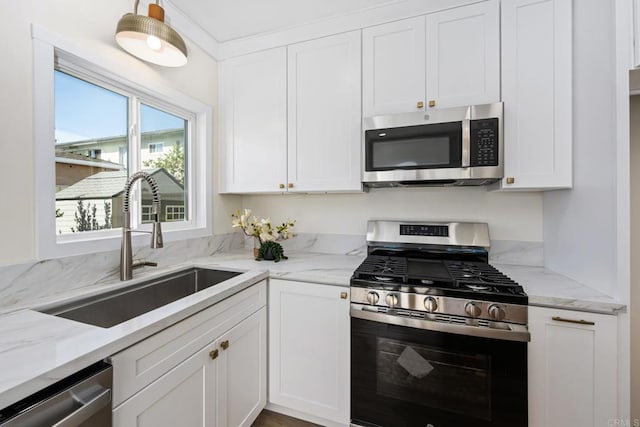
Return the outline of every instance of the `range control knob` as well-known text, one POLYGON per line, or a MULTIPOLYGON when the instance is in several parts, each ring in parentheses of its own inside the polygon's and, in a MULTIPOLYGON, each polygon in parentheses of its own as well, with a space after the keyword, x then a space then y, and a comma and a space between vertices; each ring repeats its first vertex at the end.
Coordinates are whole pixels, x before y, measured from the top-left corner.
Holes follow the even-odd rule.
POLYGON ((366 298, 370 305, 375 305, 378 303, 379 299, 379 295, 377 292, 373 292, 373 291, 368 293, 366 298))
POLYGON ((432 313, 436 311, 438 307, 437 300, 433 297, 428 296, 424 300, 424 306, 427 311, 427 312, 432 313))
POLYGON ((502 321, 506 316, 505 310, 499 306, 495 304, 491 304, 488 309, 488 313, 491 319, 498 321, 502 321))
POLYGON ((476 303, 472 302, 468 302, 465 306, 465 311, 470 317, 475 318, 479 317, 481 313, 481 309, 476 303))
POLYGON ((398 304, 398 299, 397 295, 393 294, 387 294, 387 295, 385 299, 386 302, 389 307, 392 308, 396 307, 398 304))

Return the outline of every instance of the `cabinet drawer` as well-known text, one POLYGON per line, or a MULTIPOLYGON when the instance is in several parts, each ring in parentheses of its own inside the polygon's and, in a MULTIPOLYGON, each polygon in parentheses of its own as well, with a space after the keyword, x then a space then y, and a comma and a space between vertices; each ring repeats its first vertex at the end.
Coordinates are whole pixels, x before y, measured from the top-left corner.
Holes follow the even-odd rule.
POLYGON ((114 368, 113 406, 115 407, 180 363, 242 320, 266 305, 266 280, 257 284, 210 307, 112 356, 111 361, 114 368))

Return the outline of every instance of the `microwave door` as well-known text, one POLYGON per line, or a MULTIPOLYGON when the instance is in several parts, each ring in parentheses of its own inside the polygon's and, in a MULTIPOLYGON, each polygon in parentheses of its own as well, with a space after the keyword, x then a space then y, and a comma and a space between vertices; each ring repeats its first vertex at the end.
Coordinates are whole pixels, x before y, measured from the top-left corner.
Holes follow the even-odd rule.
POLYGON ((429 169, 458 168, 462 167, 463 149, 463 122, 422 125, 398 128, 380 129, 365 131, 365 153, 366 171, 373 172, 380 171, 403 170, 407 171, 429 169))

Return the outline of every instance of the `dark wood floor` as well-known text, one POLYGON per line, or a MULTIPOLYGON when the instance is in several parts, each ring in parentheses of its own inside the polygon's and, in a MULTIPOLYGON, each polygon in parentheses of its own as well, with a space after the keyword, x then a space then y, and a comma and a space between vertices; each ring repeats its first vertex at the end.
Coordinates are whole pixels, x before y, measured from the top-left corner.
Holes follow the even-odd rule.
POLYGON ((264 409, 252 425, 252 427, 319 427, 318 425, 304 421, 284 415, 264 409))

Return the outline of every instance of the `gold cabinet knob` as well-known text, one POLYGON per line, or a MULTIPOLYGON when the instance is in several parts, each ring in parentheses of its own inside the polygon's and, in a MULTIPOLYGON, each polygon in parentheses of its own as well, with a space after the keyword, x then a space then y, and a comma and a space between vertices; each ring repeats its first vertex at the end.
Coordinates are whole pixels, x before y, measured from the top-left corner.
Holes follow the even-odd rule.
POLYGON ((220 347, 224 350, 226 350, 229 346, 229 342, 230 341, 226 340, 222 342, 221 341, 220 347))
POLYGON ((210 351, 209 355, 212 360, 214 360, 218 357, 219 353, 219 351, 217 349, 210 351))
POLYGON ((435 107, 436 105, 436 101, 434 100, 429 100, 428 102, 428 106, 431 107, 435 107))
POLYGON ((423 101, 419 101, 418 103, 417 101, 417 108, 420 109, 424 108, 424 103, 423 101))
POLYGON ((347 299, 348 295, 348 293, 346 292, 341 292, 340 294, 340 298, 343 299, 347 299))
POLYGON ((506 179, 506 183, 509 184, 514 184, 515 182, 515 178, 513 177, 507 177, 506 179))
POLYGON ((279 186, 280 189, 284 189, 285 187, 286 186, 282 183, 280 183, 279 186))
POLYGON ((293 188, 294 186, 294 184, 292 183, 288 183, 288 188, 293 188))

